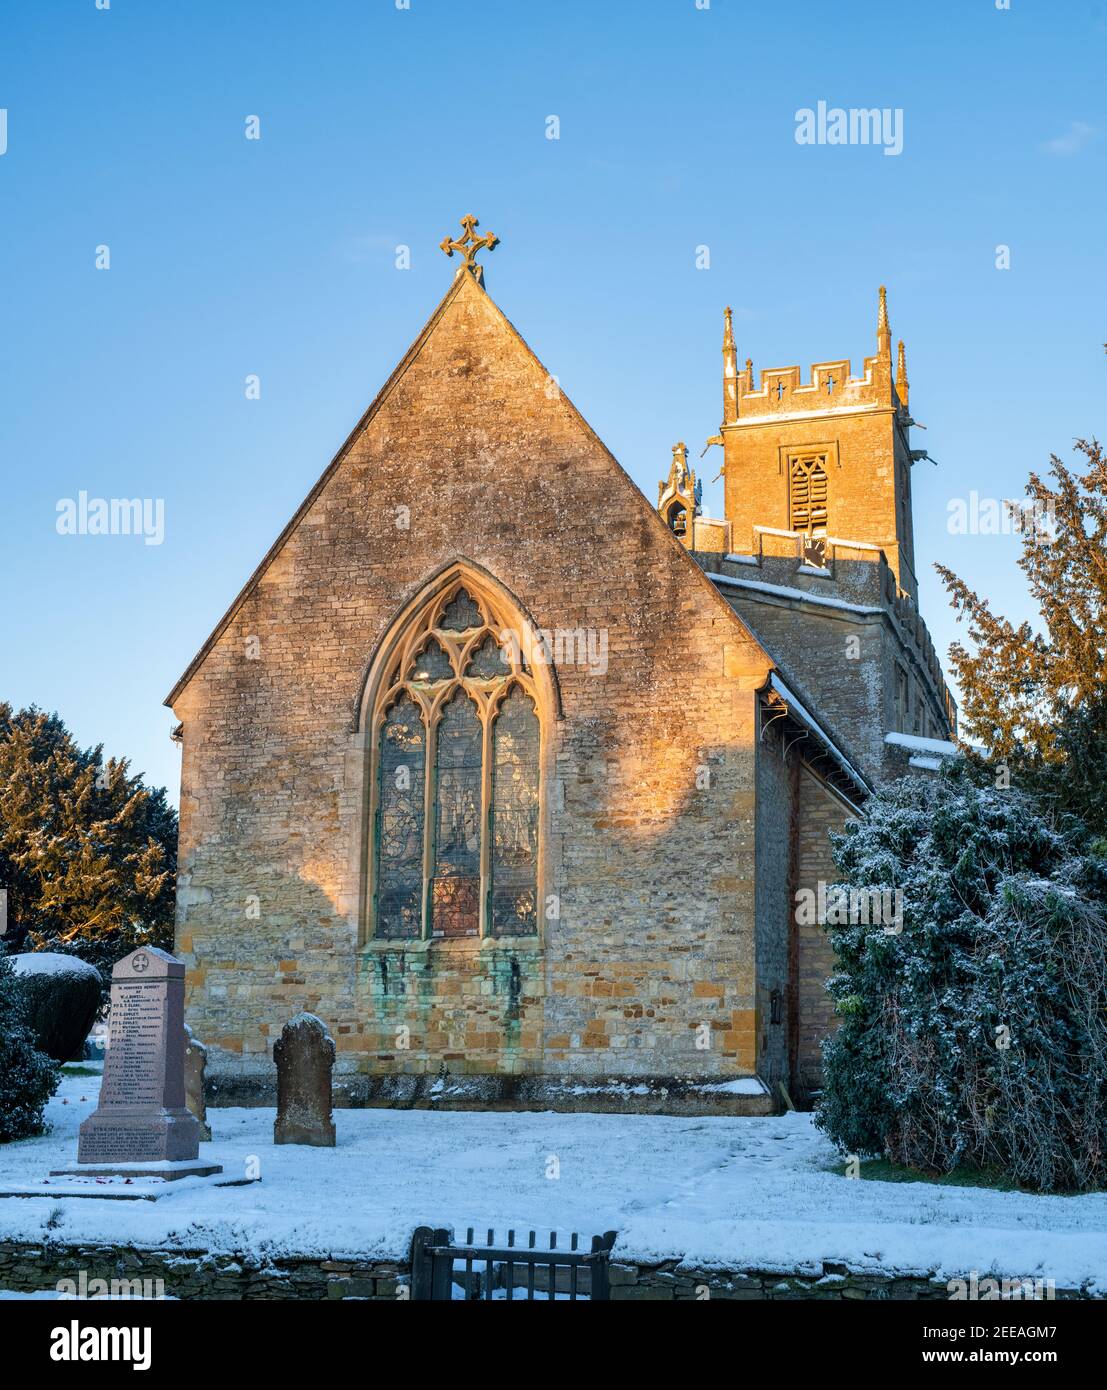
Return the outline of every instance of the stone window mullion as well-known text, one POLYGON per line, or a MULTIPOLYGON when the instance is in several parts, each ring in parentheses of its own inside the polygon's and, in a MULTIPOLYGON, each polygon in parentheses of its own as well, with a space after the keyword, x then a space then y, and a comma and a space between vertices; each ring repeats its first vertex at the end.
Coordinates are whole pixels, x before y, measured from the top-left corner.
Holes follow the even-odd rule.
POLYGON ((432 891, 436 846, 436 823, 437 735, 440 705, 436 705, 431 713, 426 716, 426 748, 424 786, 424 817, 422 927, 421 935, 423 939, 429 939, 432 933, 432 891))
POLYGON ((482 761, 480 830, 481 840, 480 863, 480 911, 479 934, 482 939, 492 934, 490 894, 491 896, 491 733, 494 716, 492 700, 484 703, 482 722, 482 761))

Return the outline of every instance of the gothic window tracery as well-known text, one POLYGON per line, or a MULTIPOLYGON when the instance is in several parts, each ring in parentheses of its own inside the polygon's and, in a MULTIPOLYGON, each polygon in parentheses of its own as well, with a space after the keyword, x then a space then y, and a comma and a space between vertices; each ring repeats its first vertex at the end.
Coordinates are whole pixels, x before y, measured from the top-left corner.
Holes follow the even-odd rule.
POLYGON ((371 751, 372 822, 368 933, 379 939, 535 936, 539 928, 538 876, 541 725, 538 690, 522 655, 515 625, 498 600, 457 579, 414 616, 374 702, 371 751))

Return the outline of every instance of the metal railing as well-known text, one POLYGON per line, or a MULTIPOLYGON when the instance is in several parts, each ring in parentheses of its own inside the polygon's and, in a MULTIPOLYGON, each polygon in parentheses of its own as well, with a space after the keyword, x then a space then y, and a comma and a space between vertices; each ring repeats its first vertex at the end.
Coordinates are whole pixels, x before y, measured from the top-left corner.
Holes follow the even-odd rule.
POLYGON ((610 1298, 609 1257, 617 1233, 613 1231, 591 1237, 591 1250, 579 1249, 579 1235, 572 1233, 568 1247, 557 1247, 557 1232, 550 1232, 549 1245, 538 1248, 535 1231, 530 1230, 527 1245, 516 1245, 516 1231, 508 1230, 506 1245, 496 1245, 494 1230, 489 1229, 484 1244, 474 1242, 474 1228, 468 1228, 465 1244, 455 1244, 451 1228, 418 1227, 414 1233, 412 1247, 412 1299, 427 1301, 476 1300, 535 1301, 540 1298, 574 1301, 606 1301, 610 1298))

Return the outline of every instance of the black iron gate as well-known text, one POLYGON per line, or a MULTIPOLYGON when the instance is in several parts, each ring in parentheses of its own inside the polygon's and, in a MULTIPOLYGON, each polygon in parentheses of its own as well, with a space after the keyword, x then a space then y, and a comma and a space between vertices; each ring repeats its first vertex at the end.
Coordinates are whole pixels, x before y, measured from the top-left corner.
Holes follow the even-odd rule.
POLYGON ((557 1247, 557 1232, 551 1232, 548 1246, 537 1248, 535 1231, 530 1231, 527 1245, 517 1245, 515 1230, 508 1231, 506 1245, 495 1244, 495 1232, 489 1228, 485 1244, 474 1243, 474 1229, 468 1228, 465 1244, 454 1244, 451 1229, 420 1227, 414 1233, 412 1248, 412 1300, 449 1301, 456 1299, 466 1300, 561 1299, 569 1301, 605 1301, 609 1299, 609 1258, 617 1232, 592 1237, 590 1251, 580 1250, 578 1234, 572 1233, 568 1247, 557 1247))

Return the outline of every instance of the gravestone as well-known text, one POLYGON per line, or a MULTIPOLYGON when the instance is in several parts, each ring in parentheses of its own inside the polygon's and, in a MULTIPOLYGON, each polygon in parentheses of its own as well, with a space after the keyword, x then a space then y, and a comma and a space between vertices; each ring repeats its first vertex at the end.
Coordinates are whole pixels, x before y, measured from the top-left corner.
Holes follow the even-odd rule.
POLYGON ((200 1127, 195 1116, 186 1108, 184 1077, 185 1032, 183 1018, 184 965, 159 948, 142 947, 117 963, 113 971, 108 1045, 98 1107, 80 1126, 77 1164, 130 1173, 139 1165, 175 1178, 193 1172, 219 1172, 218 1166, 197 1164, 200 1127))
POLYGON ((301 1013, 287 1023, 274 1047, 274 1059, 277 1066, 277 1116, 274 1128, 274 1143, 334 1146, 336 1139, 331 1100, 331 1079, 335 1056, 335 1045, 321 1020, 310 1013, 301 1013))
POLYGON ((206 1103, 204 1091, 204 1080, 207 1050, 204 1044, 194 1037, 190 1028, 185 1024, 186 1048, 185 1052, 184 1071, 186 1105, 188 1109, 196 1118, 200 1126, 200 1142, 210 1141, 212 1136, 206 1117, 206 1103))

